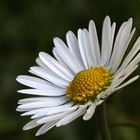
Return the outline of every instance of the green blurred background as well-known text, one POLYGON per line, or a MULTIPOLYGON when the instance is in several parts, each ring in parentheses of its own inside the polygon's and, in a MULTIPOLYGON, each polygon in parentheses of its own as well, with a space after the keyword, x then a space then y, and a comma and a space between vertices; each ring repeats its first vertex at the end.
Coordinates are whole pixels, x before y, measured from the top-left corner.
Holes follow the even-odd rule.
MULTIPOLYGON (((30 66, 35 65, 35 59, 40 51, 45 51, 51 54, 51 51, 53 46, 52 39, 57 36, 65 40, 65 35, 68 30, 72 30, 75 34, 78 28, 87 27, 90 19, 94 19, 98 30, 99 36, 101 36, 102 24, 103 20, 106 15, 110 16, 112 20, 117 22, 117 30, 123 21, 131 17, 134 19, 134 25, 137 29, 135 34, 134 41, 140 34, 140 0, 115 0, 117 1, 109 0, 59 0, 33 0, 35 1, 27 0, 0 0, 0 140, 38 140, 36 139, 45 140, 100 140, 100 135, 97 127, 96 116, 95 116, 90 120, 85 122, 80 118, 68 125, 58 128, 53 128, 43 136, 37 137, 34 136, 37 129, 35 129, 28 131, 22 131, 22 126, 30 120, 29 117, 20 117, 20 114, 15 111, 18 99, 25 97, 16 93, 16 90, 23 87, 15 81, 16 76, 20 74, 28 74, 28 70, 30 66)), ((140 79, 115 94, 107 100, 107 111, 108 119, 113 139, 114 140, 140 140, 140 79)), ((140 74, 140 68, 134 73, 136 74, 140 74)))

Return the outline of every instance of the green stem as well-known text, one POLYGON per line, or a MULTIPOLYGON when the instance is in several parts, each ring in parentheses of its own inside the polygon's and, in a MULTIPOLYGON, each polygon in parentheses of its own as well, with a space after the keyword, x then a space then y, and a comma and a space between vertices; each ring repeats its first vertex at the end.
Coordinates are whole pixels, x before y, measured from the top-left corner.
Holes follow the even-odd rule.
POLYGON ((105 103, 106 102, 102 103, 97 109, 97 112, 96 113, 99 127, 102 139, 103 140, 111 140, 111 137, 108 125, 106 116, 105 103))

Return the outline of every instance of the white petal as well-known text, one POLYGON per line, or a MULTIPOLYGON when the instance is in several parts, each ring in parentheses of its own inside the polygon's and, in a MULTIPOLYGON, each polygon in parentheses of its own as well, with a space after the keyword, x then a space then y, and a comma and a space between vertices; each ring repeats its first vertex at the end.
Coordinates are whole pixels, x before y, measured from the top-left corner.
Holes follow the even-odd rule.
POLYGON ((40 124, 37 123, 37 120, 39 119, 35 119, 31 121, 26 124, 23 128, 23 130, 27 130, 31 129, 40 125, 40 124))
POLYGON ((37 65, 44 68, 45 70, 47 68, 45 64, 43 63, 39 57, 36 59, 36 63, 39 64, 37 65))
POLYGON ((26 112, 21 114, 21 116, 27 116, 36 114, 42 111, 46 110, 46 108, 41 108, 37 109, 32 109, 26 112))
POLYGON ((78 42, 81 56, 84 64, 85 68, 88 68, 88 63, 86 55, 86 46, 84 44, 83 33, 81 29, 79 29, 78 32, 78 42))
POLYGON ((120 28, 115 41, 114 46, 113 53, 110 61, 110 65, 109 63, 112 72, 114 72, 118 67, 121 61, 126 50, 131 39, 134 32, 134 29, 130 35, 130 33, 132 25, 132 19, 129 19, 129 21, 125 23, 125 21, 120 28))
POLYGON ((54 127, 56 123, 58 120, 54 120, 56 121, 49 122, 45 124, 41 127, 40 128, 37 132, 35 136, 38 136, 43 134, 49 130, 53 127, 54 127))
POLYGON ((93 53, 92 54, 93 49, 90 43, 89 36, 89 34, 87 30, 85 28, 83 31, 83 39, 86 52, 85 51, 88 64, 88 67, 95 66, 94 58, 93 53))
POLYGON ((33 109, 22 109, 17 107, 16 110, 17 112, 21 112, 30 111, 33 109))
POLYGON ((133 67, 127 67, 119 76, 115 77, 112 81, 111 86, 116 87, 122 83, 127 77, 128 79, 128 75, 129 77, 131 73, 132 74, 138 67, 138 65, 137 65, 133 67))
POLYGON ((112 70, 113 72, 115 71, 117 70, 124 56, 125 52, 126 51, 129 44, 134 34, 135 30, 134 28, 132 31, 133 32, 131 32, 129 37, 125 45, 125 46, 124 50, 123 50, 121 55, 117 57, 119 58, 117 61, 115 66, 114 67, 114 71, 112 70))
POLYGON ((55 99, 51 98, 48 98, 48 97, 45 99, 31 98, 30 100, 30 97, 28 101, 28 97, 25 101, 25 99, 19 102, 21 103, 19 104, 24 103, 24 104, 18 106, 19 109, 28 109, 37 108, 46 107, 55 106, 63 104, 69 100, 66 98, 61 98, 63 97, 59 98, 53 98, 55 99))
POLYGON ((48 115, 58 114, 59 113, 71 110, 75 110, 79 107, 77 105, 73 106, 72 107, 73 103, 69 103, 71 104, 66 104, 65 106, 57 107, 56 106, 55 110, 50 110, 48 113, 48 115), (67 105, 68 106, 66 106, 66 105, 67 105))
POLYGON ((111 35, 110 42, 111 44, 109 49, 107 53, 109 53, 106 55, 110 58, 107 59, 110 60, 111 55, 113 47, 114 36, 115 34, 116 23, 113 23, 112 26, 111 31, 111 35))
POLYGON ((32 88, 43 89, 47 89, 60 88, 42 79, 36 77, 24 75, 21 75, 17 77, 16 80, 20 83, 24 85, 32 88))
POLYGON ((40 52, 39 55, 40 58, 45 65, 51 69, 54 73, 63 78, 66 80, 68 80, 68 81, 72 79, 73 77, 73 76, 69 71, 69 70, 65 68, 65 67, 52 57, 46 53, 42 52, 40 52))
POLYGON ((28 98, 20 99, 18 103, 21 104, 23 104, 33 102, 40 101, 51 102, 64 101, 68 99, 67 97, 63 96, 59 97, 36 97, 28 98))
POLYGON ((103 98, 101 96, 100 100, 98 97, 95 101, 95 105, 97 106, 104 102, 103 98))
POLYGON ((76 37, 73 33, 74 32, 69 31, 68 33, 67 31, 66 37, 67 43, 70 51, 77 59, 80 64, 81 62, 81 64, 84 68, 84 65, 82 61, 82 59, 80 53, 78 41, 76 37))
POLYGON ((74 77, 75 73, 72 69, 71 69, 69 65, 65 60, 66 59, 62 59, 64 58, 58 53, 60 53, 58 49, 55 47, 53 49, 53 53, 55 57, 59 62, 60 63, 66 67, 71 73, 74 77))
POLYGON ((111 46, 110 42, 111 44, 111 22, 109 17, 107 15, 105 19, 104 18, 102 33, 102 40, 101 55, 101 65, 105 65, 106 61, 107 61, 107 57, 109 56, 107 56, 109 49, 110 51, 111 46))
MULTIPOLYGON (((24 113, 21 114, 21 116, 26 116, 33 115, 32 118, 36 118, 41 117, 45 115, 48 115, 48 112, 50 114, 64 112, 61 110, 66 109, 72 108, 70 107, 74 104, 72 103, 65 103, 67 104, 62 105, 64 104, 58 106, 52 107, 48 107, 36 109, 33 109, 24 113)), ((76 107, 75 105, 74 107, 76 107)))
POLYGON ((101 65, 107 65, 110 59, 112 50, 114 36, 116 24, 114 22, 111 28, 111 22, 109 17, 107 16, 104 21, 103 25, 102 34, 102 41, 101 56, 101 65))
POLYGON ((91 118, 93 115, 95 111, 96 105, 94 103, 90 106, 89 107, 83 117, 83 120, 87 120, 91 119, 91 118))
POLYGON ((96 29, 94 21, 91 20, 89 24, 89 33, 90 43, 93 51, 91 52, 93 53, 92 56, 94 56, 94 61, 95 65, 99 65, 100 59, 100 49, 99 45, 98 40, 96 29))
POLYGON ((129 53, 126 57, 121 66, 117 71, 117 73, 124 69, 130 62, 136 54, 140 49, 140 36, 135 43, 133 47, 129 53))
POLYGON ((58 76, 54 73, 48 69, 46 69, 39 67, 35 66, 30 68, 31 69, 30 72, 48 81, 58 86, 62 87, 66 87, 68 84, 68 82, 63 79, 62 78, 58 76))
POLYGON ((132 68, 137 66, 140 61, 140 53, 138 53, 133 60, 129 63, 125 69, 129 69, 128 70, 132 68))
MULTIPOLYGON (((109 67, 112 68, 113 65, 114 65, 114 62, 115 62, 116 56, 118 54, 118 49, 119 49, 119 47, 122 47, 119 45, 122 42, 123 43, 123 41, 121 41, 121 35, 124 35, 122 34, 123 33, 126 26, 127 25, 125 21, 121 26, 117 34, 115 41, 113 51, 112 53, 111 59, 109 64, 109 67), (121 42, 120 41, 121 41, 121 42)), ((123 37, 122 37, 123 40, 123 37)), ((124 47, 124 46, 123 47, 124 47)))
POLYGON ((72 109, 77 109, 77 106, 70 107, 73 105, 68 103, 67 104, 55 107, 50 107, 47 109, 43 111, 39 112, 31 117, 32 119, 35 118, 41 117, 45 116, 58 114, 63 112, 64 114, 65 111, 74 110, 72 109))
POLYGON ((111 34, 110 43, 110 47, 108 49, 106 57, 107 56, 106 64, 105 65, 107 69, 110 69, 108 66, 111 56, 113 48, 114 35, 115 33, 116 23, 113 23, 111 30, 111 34))
POLYGON ((52 115, 45 117, 44 117, 37 121, 38 125, 39 124, 47 123, 48 122, 57 120, 62 118, 72 113, 74 109, 70 109, 72 110, 69 110, 65 112, 53 115, 52 115))
POLYGON ((69 115, 68 115, 60 120, 60 121, 57 122, 56 126, 59 127, 63 125, 65 125, 71 122, 77 118, 85 113, 86 109, 87 106, 83 107, 81 107, 69 115))
MULTIPOLYGON (((33 110, 35 111, 31 114, 29 115, 33 115, 32 118, 36 118, 48 115, 48 113, 52 111, 52 112, 55 111, 57 112, 58 111, 60 110, 58 109, 62 110, 60 109, 65 108, 66 109, 71 107, 72 105, 72 103, 65 103, 67 104, 62 105, 64 104, 58 106, 52 107, 48 107, 40 109, 33 110)), ((60 113, 60 112, 59 111, 59 113, 60 113)), ((25 113, 24 112, 24 114, 25 114, 25 113)))
POLYGON ((115 89, 114 91, 120 90, 122 88, 130 84, 135 81, 139 78, 139 75, 136 76, 132 78, 122 85, 116 88, 115 89))
POLYGON ((25 94, 35 95, 46 96, 61 96, 66 94, 65 89, 57 88, 52 89, 54 88, 50 89, 28 89, 18 90, 17 92, 25 94))
POLYGON ((114 92, 114 88, 110 86, 111 87, 107 87, 109 88, 97 95, 98 102, 95 104, 97 105, 101 104, 103 101, 105 99, 114 92))
POLYGON ((57 53, 60 57, 61 58, 62 58, 65 63, 66 64, 70 67, 68 68, 71 68, 74 73, 76 73, 83 69, 84 69, 80 63, 79 63, 75 57, 70 51, 68 47, 66 46, 62 40, 58 38, 54 38, 54 40, 55 48, 54 48, 57 53))

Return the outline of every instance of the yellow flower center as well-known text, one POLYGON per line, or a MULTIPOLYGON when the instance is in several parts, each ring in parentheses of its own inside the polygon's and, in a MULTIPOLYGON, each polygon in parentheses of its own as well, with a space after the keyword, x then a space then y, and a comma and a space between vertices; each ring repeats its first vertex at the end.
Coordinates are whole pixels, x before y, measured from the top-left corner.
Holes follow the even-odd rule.
POLYGON ((71 81, 67 87, 66 95, 73 101, 78 103, 82 104, 89 101, 93 101, 100 92, 106 89, 106 88, 110 83, 111 79, 111 75, 109 71, 105 67, 101 66, 96 66, 98 67, 90 67, 89 69, 83 70, 76 74, 72 81, 71 81))

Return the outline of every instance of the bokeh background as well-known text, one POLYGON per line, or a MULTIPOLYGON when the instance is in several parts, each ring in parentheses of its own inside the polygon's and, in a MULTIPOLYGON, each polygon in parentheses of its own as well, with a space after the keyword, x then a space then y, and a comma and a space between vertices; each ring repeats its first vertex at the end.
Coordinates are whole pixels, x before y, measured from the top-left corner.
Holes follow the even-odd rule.
MULTIPOLYGON (((110 16, 112 20, 117 22, 117 30, 121 23, 131 17, 134 19, 134 25, 137 29, 132 42, 140 35, 140 0, 118 0, 114 1, 110 0, 32 0, 0 0, 0 140, 46 140, 101 140, 97 126, 96 115, 91 120, 84 122, 81 117, 68 125, 58 128, 53 128, 43 136, 37 137, 34 136, 37 129, 35 129, 28 131, 22 131, 22 128, 25 123, 31 119, 28 117, 20 117, 20 114, 16 112, 17 101, 25 96, 15 92, 23 87, 15 81, 17 75, 24 74, 28 74, 28 70, 30 66, 35 65, 35 59, 40 51, 45 51, 52 55, 51 50, 53 46, 52 38, 57 36, 65 40, 65 35, 68 30, 72 30, 75 34, 78 28, 82 28, 87 27, 90 19, 94 19, 99 33, 99 38, 101 38, 102 24, 103 20, 106 15, 110 16)), ((107 100, 107 112, 110 129, 112 134, 113 140, 140 140, 140 78, 139 80, 116 93, 107 100)), ((140 74, 140 68, 134 73, 136 74, 140 74)))

